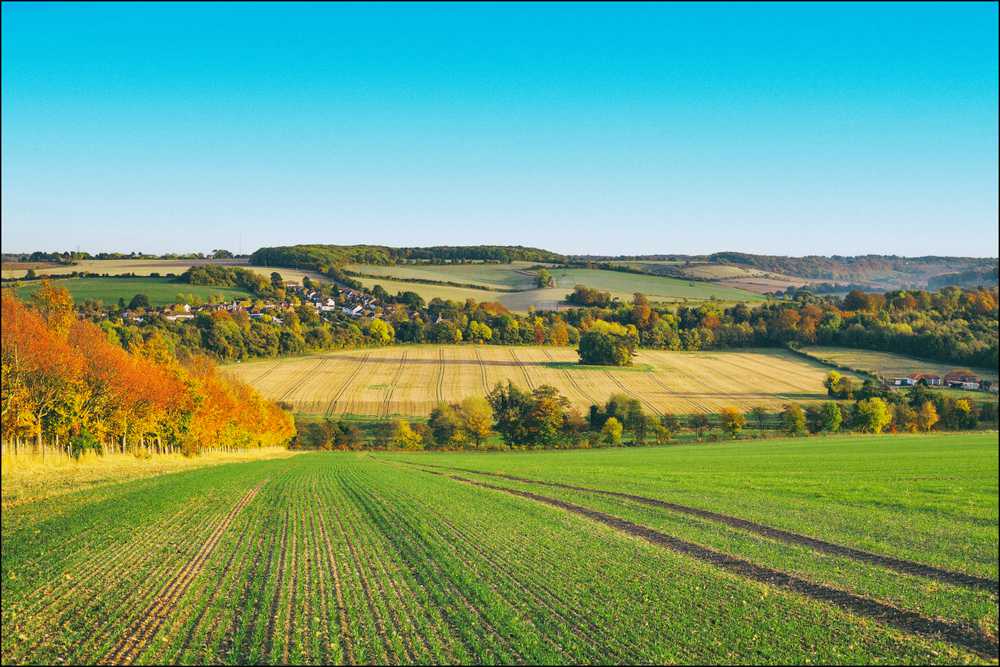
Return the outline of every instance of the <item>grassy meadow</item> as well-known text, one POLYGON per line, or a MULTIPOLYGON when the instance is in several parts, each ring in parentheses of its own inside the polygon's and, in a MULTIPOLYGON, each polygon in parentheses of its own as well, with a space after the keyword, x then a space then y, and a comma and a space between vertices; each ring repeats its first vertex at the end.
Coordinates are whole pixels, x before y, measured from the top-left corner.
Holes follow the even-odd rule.
MULTIPOLYGON (((887 378, 904 377, 912 373, 931 373, 943 376, 950 371, 967 367, 958 366, 923 360, 895 353, 859 349, 821 346, 801 347, 801 351, 819 360, 887 378)), ((998 374, 996 369, 975 368, 974 372, 981 378, 997 381, 998 374)))
POLYGON ((225 464, 101 486, 4 508, 2 531, 3 664, 64 662, 265 664, 366 663, 844 663, 987 664, 996 661, 997 465, 996 433, 899 437, 841 437, 641 449, 486 454, 314 453, 273 460, 225 464))
MULTIPOLYGON (((126 304, 137 294, 146 294, 152 306, 163 306, 181 302, 179 295, 193 294, 204 301, 228 300, 252 298, 250 293, 240 288, 199 285, 177 282, 170 277, 140 277, 72 278, 53 280, 54 284, 66 288, 77 303, 81 303, 87 300, 96 300, 108 305, 117 303, 119 298, 125 299, 126 304)), ((29 300, 32 294, 41 287, 40 281, 30 281, 15 288, 17 297, 23 300, 29 300)))
POLYGON ((534 264, 527 262, 514 262, 510 264, 489 264, 483 263, 434 265, 426 264, 387 266, 357 264, 347 265, 348 269, 364 275, 358 278, 368 288, 378 284, 392 294, 402 291, 414 291, 426 299, 439 298, 461 301, 470 298, 480 301, 499 301, 515 312, 525 312, 530 309, 556 309, 577 284, 610 292, 614 296, 628 302, 637 291, 645 294, 651 301, 668 302, 697 302, 715 300, 727 302, 759 301, 764 298, 756 293, 716 283, 700 282, 655 275, 647 275, 595 269, 575 269, 549 268, 555 282, 555 287, 540 289, 535 287, 534 264), (414 281, 419 280, 453 284, 428 284, 414 281))
POLYGON ((639 399, 652 414, 716 413, 723 407, 780 409, 785 403, 827 400, 823 382, 829 368, 783 350, 680 352, 640 349, 634 368, 580 367, 575 348, 543 346, 437 345, 407 345, 373 349, 347 350, 231 364, 224 368, 262 393, 265 397, 290 403, 297 412, 320 414, 398 415, 427 416, 440 401, 454 402, 471 395, 484 396, 495 384, 510 381, 527 390, 546 383, 556 388, 585 414, 591 404, 602 404, 613 394, 623 393, 639 399))

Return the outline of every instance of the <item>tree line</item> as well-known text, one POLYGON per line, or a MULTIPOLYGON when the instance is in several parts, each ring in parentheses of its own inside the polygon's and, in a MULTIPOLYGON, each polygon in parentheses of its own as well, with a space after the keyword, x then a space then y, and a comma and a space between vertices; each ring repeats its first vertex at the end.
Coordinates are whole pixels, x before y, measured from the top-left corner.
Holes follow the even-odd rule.
POLYGON ((469 397, 458 403, 440 403, 425 421, 402 418, 365 423, 333 418, 327 418, 300 426, 296 447, 335 450, 389 449, 416 450, 588 448, 671 444, 686 434, 685 440, 712 441, 749 437, 792 436, 843 433, 908 433, 997 427, 997 406, 994 402, 975 406, 967 399, 956 399, 918 385, 907 392, 886 392, 870 384, 860 388, 854 401, 826 401, 804 406, 792 402, 775 412, 759 406, 748 410, 734 407, 723 408, 718 414, 649 414, 640 401, 623 394, 612 395, 603 405, 591 405, 586 415, 577 410, 554 388, 545 384, 527 392, 510 382, 496 385, 485 397, 469 397))
POLYGON ((104 453, 142 452, 149 453, 179 451, 190 455, 203 449, 263 447, 287 444, 296 431, 291 416, 244 384, 218 371, 206 355, 175 354, 168 339, 156 333, 132 341, 127 351, 103 328, 77 317, 67 290, 47 284, 34 294, 31 308, 17 299, 10 290, 2 290, 2 372, 0 382, 0 403, 2 407, 2 437, 5 453, 60 451, 76 456, 88 450, 104 453))

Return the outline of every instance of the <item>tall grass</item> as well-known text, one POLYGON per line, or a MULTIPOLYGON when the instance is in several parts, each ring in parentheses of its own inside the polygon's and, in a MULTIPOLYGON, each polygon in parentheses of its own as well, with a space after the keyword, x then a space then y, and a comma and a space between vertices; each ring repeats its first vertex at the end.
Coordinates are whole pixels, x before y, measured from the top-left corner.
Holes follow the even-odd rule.
POLYGON ((72 491, 206 466, 226 463, 286 457, 296 454, 284 448, 274 447, 231 451, 208 450, 196 456, 185 456, 178 453, 164 454, 110 454, 102 456, 95 453, 85 452, 78 460, 62 452, 47 451, 44 458, 38 453, 24 452, 16 454, 5 453, 0 461, 0 471, 3 508, 60 495, 72 491))

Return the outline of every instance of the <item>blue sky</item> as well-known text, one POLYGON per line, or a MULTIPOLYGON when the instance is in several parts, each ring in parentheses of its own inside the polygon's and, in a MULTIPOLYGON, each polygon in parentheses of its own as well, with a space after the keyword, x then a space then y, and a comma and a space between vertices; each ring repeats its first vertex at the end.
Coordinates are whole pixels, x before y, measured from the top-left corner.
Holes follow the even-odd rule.
POLYGON ((777 254, 998 255, 998 12, 996 4, 788 5, 267 5, 65 5, 2 4, 2 242, 4 251, 70 249, 162 252, 226 247, 235 250, 302 242, 408 245, 510 243, 583 253, 695 253, 731 250, 777 254))

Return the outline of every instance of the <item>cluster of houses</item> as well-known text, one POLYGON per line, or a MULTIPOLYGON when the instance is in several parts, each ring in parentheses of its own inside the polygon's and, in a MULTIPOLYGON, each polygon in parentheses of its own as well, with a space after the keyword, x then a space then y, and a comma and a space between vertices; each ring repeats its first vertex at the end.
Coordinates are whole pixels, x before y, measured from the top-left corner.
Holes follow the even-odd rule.
MULTIPOLYGON (((286 292, 296 294, 303 303, 313 307, 322 313, 333 313, 338 311, 351 318, 375 317, 380 313, 381 305, 378 300, 370 295, 348 288, 340 288, 339 302, 331 297, 324 297, 318 290, 303 288, 297 282, 285 281, 286 292)), ((198 312, 208 312, 225 311, 232 313, 250 310, 239 299, 229 302, 192 306, 188 304, 136 311, 129 310, 122 313, 124 317, 135 322, 142 322, 154 311, 170 321, 189 320, 195 318, 198 312)), ((288 308, 292 305, 289 301, 275 302, 268 301, 249 313, 249 318, 259 319, 267 315, 269 310, 279 310, 288 308)), ((279 316, 271 316, 279 326, 282 322, 279 316)))
POLYGON ((379 301, 372 296, 346 287, 340 287, 340 305, 331 297, 325 297, 317 290, 302 288, 297 282, 285 281, 286 292, 296 292, 304 303, 311 305, 322 312, 330 312, 335 311, 339 308, 342 313, 352 318, 373 317, 377 316, 381 307, 379 301))
POLYGON ((891 378, 890 385, 900 387, 912 387, 922 382, 929 386, 953 388, 957 389, 990 391, 996 393, 998 389, 997 383, 986 379, 981 379, 970 371, 962 370, 956 370, 948 373, 943 376, 931 373, 912 373, 906 376, 891 378))

